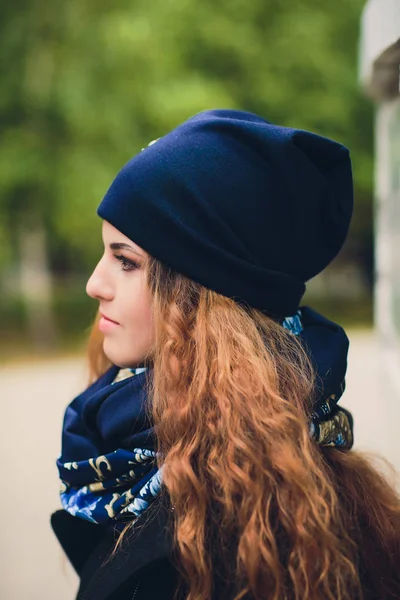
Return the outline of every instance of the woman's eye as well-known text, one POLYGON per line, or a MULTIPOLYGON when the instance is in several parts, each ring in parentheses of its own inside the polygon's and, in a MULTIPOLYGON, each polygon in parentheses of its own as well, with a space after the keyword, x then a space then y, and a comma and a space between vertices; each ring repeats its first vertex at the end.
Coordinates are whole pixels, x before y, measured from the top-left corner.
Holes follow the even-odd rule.
POLYGON ((135 269, 139 269, 140 265, 137 263, 133 261, 126 258, 125 256, 121 255, 115 255, 115 258, 121 262, 122 264, 122 269, 125 271, 130 271, 135 269))

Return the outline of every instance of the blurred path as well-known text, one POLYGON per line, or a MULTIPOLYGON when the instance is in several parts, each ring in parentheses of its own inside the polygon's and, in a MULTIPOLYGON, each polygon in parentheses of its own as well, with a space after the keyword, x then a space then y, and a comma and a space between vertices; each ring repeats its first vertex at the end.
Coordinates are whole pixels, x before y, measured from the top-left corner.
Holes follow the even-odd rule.
POLYGON ((49 524, 50 513, 59 507, 57 471, 54 462, 60 452, 60 430, 65 406, 84 385, 84 369, 81 361, 75 359, 66 361, 15 365, 0 368, 1 411, 0 436, 1 455, 6 458, 3 463, 0 521, 1 534, 0 543, 1 560, 0 565, 0 596, 2 600, 73 600, 78 579, 59 547, 49 524))
MULTIPOLYGON (((84 362, 78 358, 60 361, 0 367, 1 413, 0 442, 3 459, 0 521, 1 533, 0 550, 1 554, 0 593, 1 600, 73 600, 77 583, 77 579, 62 553, 50 528, 49 519, 51 512, 59 507, 57 474, 54 462, 59 453, 62 416, 66 405, 85 385, 84 362)), ((354 412, 357 447, 381 452, 400 468, 399 413, 400 398, 385 398, 378 394, 378 357, 376 340, 371 332, 352 332, 347 391, 341 403, 354 412)))
MULTIPOLYGON (((394 387, 389 378, 388 369, 383 368, 383 358, 382 353, 378 352, 378 344, 376 335, 369 331, 355 331, 349 333, 350 341, 350 348, 345 393, 341 401, 342 405, 352 411, 354 418, 355 448, 378 454, 389 460, 400 475, 400 402, 399 387, 394 387)), ((390 367, 396 368, 397 364, 390 367)), ((398 367, 400 373, 400 363, 398 367)))

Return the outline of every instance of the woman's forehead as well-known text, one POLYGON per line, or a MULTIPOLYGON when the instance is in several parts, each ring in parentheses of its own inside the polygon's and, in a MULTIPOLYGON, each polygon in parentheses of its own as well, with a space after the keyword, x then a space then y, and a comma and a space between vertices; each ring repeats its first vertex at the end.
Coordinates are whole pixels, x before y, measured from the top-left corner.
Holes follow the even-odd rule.
POLYGON ((121 243, 129 245, 134 250, 146 256, 146 251, 107 221, 103 220, 102 229, 103 240, 105 244, 116 243, 121 243))

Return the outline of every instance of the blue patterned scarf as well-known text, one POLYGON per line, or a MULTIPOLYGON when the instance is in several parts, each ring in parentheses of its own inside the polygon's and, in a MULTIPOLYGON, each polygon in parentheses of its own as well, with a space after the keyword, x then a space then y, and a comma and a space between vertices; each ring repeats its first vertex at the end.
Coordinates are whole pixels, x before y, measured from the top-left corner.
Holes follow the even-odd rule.
MULTIPOLYGON (((123 369, 113 366, 93 384, 73 400, 66 410, 63 427, 62 442, 62 453, 57 462, 61 483, 61 501, 64 509, 73 515, 98 524, 135 519, 144 512, 160 492, 162 483, 162 469, 157 468, 156 443, 154 429, 148 415, 147 392, 151 371, 144 369, 123 369)), ((310 434, 318 444, 348 449, 353 445, 352 420, 350 413, 338 407, 337 403, 344 390, 344 380, 347 361, 348 339, 342 328, 304 306, 297 314, 284 320, 282 325, 292 333, 300 337, 310 356, 317 374, 316 396, 313 412, 310 416, 310 434)))

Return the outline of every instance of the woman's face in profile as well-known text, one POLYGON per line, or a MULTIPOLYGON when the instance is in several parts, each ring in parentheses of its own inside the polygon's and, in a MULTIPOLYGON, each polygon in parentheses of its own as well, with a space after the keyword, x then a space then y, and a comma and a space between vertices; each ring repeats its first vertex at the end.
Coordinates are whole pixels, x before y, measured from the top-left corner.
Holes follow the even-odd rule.
POLYGON ((106 221, 103 221, 102 232, 104 247, 104 253, 88 281, 86 291, 88 295, 99 301, 99 309, 101 316, 99 327, 104 335, 104 352, 111 362, 120 367, 132 367, 139 366, 152 345, 154 338, 154 331, 151 307, 151 298, 147 283, 146 262, 147 255, 144 250, 106 221))

